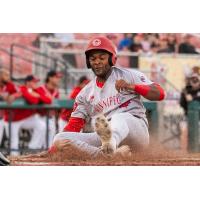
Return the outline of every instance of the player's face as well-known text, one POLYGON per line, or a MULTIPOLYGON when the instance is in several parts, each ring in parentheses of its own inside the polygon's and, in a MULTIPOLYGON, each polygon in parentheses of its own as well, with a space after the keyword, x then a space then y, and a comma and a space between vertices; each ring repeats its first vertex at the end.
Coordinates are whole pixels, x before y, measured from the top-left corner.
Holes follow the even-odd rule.
POLYGON ((10 80, 10 75, 8 71, 6 71, 2 73, 2 82, 5 84, 9 82, 10 80))
POLYGON ((54 87, 57 87, 55 88, 59 87, 60 82, 61 78, 56 76, 54 76, 50 78, 50 81, 54 87))
POLYGON ((111 56, 107 53, 103 51, 94 51, 93 53, 92 51, 89 57, 89 61, 92 69, 94 73, 97 77, 101 77, 102 78, 106 77, 106 76, 111 69, 111 66, 109 64, 109 56, 111 56))
POLYGON ((193 89, 198 89, 200 86, 200 82, 198 78, 196 77, 194 77, 190 79, 190 83, 193 89))
POLYGON ((26 85, 27 85, 28 88, 35 89, 38 87, 38 82, 34 81, 28 81, 26 85))

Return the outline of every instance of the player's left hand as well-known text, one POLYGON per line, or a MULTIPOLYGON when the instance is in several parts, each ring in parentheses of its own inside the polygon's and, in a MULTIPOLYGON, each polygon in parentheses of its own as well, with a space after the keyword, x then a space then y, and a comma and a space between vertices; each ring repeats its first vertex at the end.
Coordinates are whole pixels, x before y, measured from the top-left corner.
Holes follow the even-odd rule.
POLYGON ((133 87, 132 84, 127 83, 125 80, 121 79, 119 80, 117 80, 115 84, 115 87, 118 92, 125 91, 133 91, 133 87))
POLYGON ((63 150, 69 149, 71 142, 70 144, 70 140, 65 139, 67 140, 58 140, 54 142, 54 144, 57 150, 60 151, 65 151, 63 150))

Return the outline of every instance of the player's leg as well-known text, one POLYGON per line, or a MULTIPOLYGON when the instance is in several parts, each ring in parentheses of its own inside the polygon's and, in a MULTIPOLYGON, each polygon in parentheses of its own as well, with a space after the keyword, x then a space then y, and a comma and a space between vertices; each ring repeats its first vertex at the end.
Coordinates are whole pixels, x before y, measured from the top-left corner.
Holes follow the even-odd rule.
POLYGON ((90 155, 95 157, 96 156, 101 152, 101 149, 99 148, 101 145, 101 141, 99 137, 96 133, 84 133, 66 132, 61 132, 63 133, 58 133, 54 138, 54 143, 55 143, 62 140, 62 141, 66 140, 71 142, 70 143, 79 149, 89 154, 90 155))
POLYGON ((129 142, 132 146, 133 148, 144 149, 149 146, 149 133, 148 128, 144 120, 143 119, 132 116, 132 118, 131 119, 128 115, 125 117, 129 130, 130 130, 126 141, 124 142, 129 142))
POLYGON ((142 119, 135 117, 129 113, 120 113, 112 116, 112 118, 110 124, 112 132, 112 147, 113 145, 116 149, 126 138, 126 141, 128 141, 128 144, 134 145, 138 146, 143 147, 147 146, 149 142, 149 136, 148 129, 145 123, 142 119))
POLYGON ((31 136, 31 140, 28 146, 31 149, 41 149, 44 143, 45 139, 46 131, 46 127, 45 123, 41 120, 37 114, 34 115, 28 118, 23 120, 23 122, 22 127, 26 129, 33 129, 32 135, 31 136))
POLYGON ((21 125, 22 122, 20 121, 16 122, 12 122, 11 125, 11 133, 9 133, 9 123, 7 122, 6 121, 4 125, 7 138, 11 137, 10 138, 10 142, 11 152, 10 154, 14 156, 19 155, 19 132, 21 125))

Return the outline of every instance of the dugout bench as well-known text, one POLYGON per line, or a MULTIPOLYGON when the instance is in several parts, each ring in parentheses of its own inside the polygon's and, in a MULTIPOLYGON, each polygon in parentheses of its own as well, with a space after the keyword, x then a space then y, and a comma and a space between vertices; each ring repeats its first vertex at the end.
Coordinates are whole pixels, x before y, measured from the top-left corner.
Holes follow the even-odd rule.
MULTIPOLYGON (((11 152, 9 151, 14 150, 10 148, 10 143, 11 125, 12 121, 11 114, 13 109, 43 109, 47 111, 46 124, 46 126, 49 127, 49 111, 52 110, 60 110, 64 108, 70 109, 73 107, 74 101, 74 100, 59 99, 53 100, 55 101, 51 104, 43 104, 31 105, 27 103, 24 99, 19 99, 10 104, 10 105, 3 101, 0 101, 0 110, 4 109, 9 110, 9 139, 8 137, 9 143, 9 147, 7 151, 8 155, 11 152)), ((147 115, 150 127, 150 133, 156 137, 157 137, 158 133, 158 124, 159 124, 158 120, 159 120, 157 107, 157 103, 156 102, 152 102, 146 101, 148 102, 144 102, 144 105, 147 110, 147 115)), ((48 128, 47 127, 46 137, 46 141, 48 145, 48 137, 49 133, 48 132, 48 128)), ((30 151, 32 151, 31 148, 30 151)))

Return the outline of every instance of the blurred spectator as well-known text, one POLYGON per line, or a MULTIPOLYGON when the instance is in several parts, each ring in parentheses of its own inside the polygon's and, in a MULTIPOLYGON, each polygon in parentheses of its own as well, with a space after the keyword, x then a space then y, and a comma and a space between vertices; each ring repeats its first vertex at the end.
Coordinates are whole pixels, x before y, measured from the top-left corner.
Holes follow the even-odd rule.
POLYGON ((195 66, 192 68, 192 72, 197 74, 200 75, 200 67, 199 66, 195 66))
POLYGON ((184 38, 184 41, 179 45, 179 49, 178 51, 179 53, 192 54, 198 54, 198 53, 195 48, 192 41, 192 36, 188 34, 188 36, 187 34, 184 38))
MULTIPOLYGON (((142 42, 142 36, 140 35, 134 35, 132 43, 129 49, 132 52, 139 53, 143 52, 142 47, 141 40, 142 42)), ((134 56, 130 56, 129 59, 130 67, 133 68, 138 68, 139 62, 139 55, 132 55, 134 56)))
POLYGON ((181 94, 180 103, 180 104, 184 110, 186 116, 188 113, 187 114, 188 109, 188 105, 191 101, 196 100, 196 101, 200 101, 200 78, 199 74, 193 72, 190 76, 189 79, 189 80, 186 86, 183 90, 181 94))
MULTIPOLYGON (((76 97, 82 89, 83 88, 84 88, 89 82, 88 78, 85 76, 81 76, 83 77, 80 77, 78 85, 75 87, 74 88, 71 92, 69 96, 69 99, 75 99, 76 97)), ((70 117, 73 110, 74 109, 64 109, 61 113, 59 121, 59 130, 60 132, 64 130, 63 129, 68 121, 70 117)))
POLYGON ((151 46, 151 53, 157 53, 159 49, 159 45, 154 43, 152 43, 151 46))
POLYGON ((118 38, 116 34, 110 34, 112 33, 106 35, 106 37, 112 41, 115 46, 118 46, 118 38))
POLYGON ((143 40, 141 42, 142 48, 144 53, 145 52, 146 53, 150 51, 151 45, 151 41, 150 43, 149 36, 146 34, 144 34, 143 40))
POLYGON ((133 34, 131 33, 125 33, 124 36, 124 38, 120 41, 118 46, 118 50, 121 51, 125 49, 129 49, 133 42, 132 40, 133 34))
POLYGON ((160 39, 159 46, 157 53, 171 53, 172 52, 170 48, 169 47, 167 39, 162 39, 161 41, 160 39))
POLYGON ((177 45, 176 34, 168 34, 167 36, 168 46, 170 50, 170 52, 177 52, 177 45))
POLYGON ((132 44, 131 44, 129 49, 130 49, 131 52, 142 52, 142 44, 141 46, 142 37, 139 35, 135 35, 132 40, 132 44))
POLYGON ((148 42, 149 41, 151 45, 158 45, 159 43, 159 34, 155 33, 149 33, 147 34, 148 38, 148 42))
MULTIPOLYGON (((48 72, 46 77, 45 84, 37 88, 36 90, 40 95, 40 102, 44 103, 45 104, 52 104, 54 99, 58 99, 59 97, 59 93, 58 89, 60 85, 60 81, 63 76, 61 73, 53 70, 52 70, 48 72)), ((50 146, 52 144, 53 138, 56 133, 56 111, 54 110, 50 110, 48 116, 49 114, 49 124, 48 131, 49 135, 48 142, 48 146, 50 146)), ((40 115, 40 119, 46 124, 47 111, 45 110, 40 109, 38 111, 40 115)), ((43 144, 44 147, 47 147, 46 141, 44 141, 43 144)))

